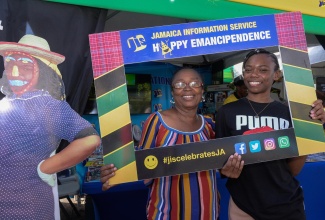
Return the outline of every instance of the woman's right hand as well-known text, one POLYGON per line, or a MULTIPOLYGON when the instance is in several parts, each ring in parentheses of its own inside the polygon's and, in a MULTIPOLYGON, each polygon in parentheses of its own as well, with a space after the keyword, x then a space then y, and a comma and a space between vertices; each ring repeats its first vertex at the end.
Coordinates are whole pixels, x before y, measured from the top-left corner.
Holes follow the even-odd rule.
POLYGON ((108 164, 110 165, 105 165, 101 167, 100 174, 100 181, 101 181, 103 185, 102 186, 102 190, 105 191, 114 186, 109 184, 109 179, 114 176, 115 176, 115 171, 118 169, 113 165, 115 164, 108 164))

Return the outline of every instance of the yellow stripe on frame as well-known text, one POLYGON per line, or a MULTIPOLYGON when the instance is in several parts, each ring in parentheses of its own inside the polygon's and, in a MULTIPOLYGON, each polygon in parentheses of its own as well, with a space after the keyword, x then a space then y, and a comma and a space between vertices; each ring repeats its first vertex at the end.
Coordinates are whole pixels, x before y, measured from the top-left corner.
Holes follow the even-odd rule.
POLYGON ((133 141, 130 142, 124 145, 113 151, 112 151, 105 155, 103 155, 104 158, 112 154, 113 154, 118 151, 124 148, 132 143, 133 141))
POLYGON ((304 155, 313 154, 319 152, 325 152, 325 144, 324 142, 314 141, 314 140, 297 137, 296 138, 298 147, 299 155, 304 155))
POLYGON ((121 66, 125 66, 123 65, 125 64, 121 65, 117 67, 110 70, 109 71, 102 74, 101 75, 94 78, 95 80, 99 79, 107 74, 108 74, 116 70, 117 69, 123 67, 121 66))
POLYGON ((311 124, 316 125, 322 126, 319 121, 313 120, 315 121, 310 121, 302 120, 301 118, 297 118, 293 117, 292 119, 300 122, 303 122, 311 124))
POLYGON ((295 48, 288 47, 281 45, 280 48, 285 48, 290 50, 294 50, 300 52, 302 52, 308 54, 308 51, 306 51, 295 48))
POLYGON ((109 134, 121 128, 126 125, 131 123, 130 113, 129 108, 129 103, 125 103, 125 104, 107 113, 100 117, 99 118, 99 122, 101 134, 102 138, 109 134))
POLYGON ((315 88, 289 82, 285 82, 287 93, 289 100, 295 102, 303 104, 310 105, 317 99, 316 97, 315 88))
POLYGON ((247 0, 230 0, 228 1, 258 6, 266 8, 276 9, 284 11, 292 12, 299 11, 303 14, 321 17, 325 18, 325 16, 324 7, 319 7, 319 0, 284 0, 286 1, 280 0, 265 1, 247 0))
POLYGON ((110 179, 109 182, 111 184, 117 184, 125 182, 130 182, 137 181, 138 179, 136 166, 136 162, 135 161, 121 168, 117 168, 119 169, 115 172, 115 176, 110 179))
POLYGON ((99 99, 109 93, 111 93, 122 87, 126 85, 126 83, 124 83, 119 86, 105 93, 100 96, 97 97, 96 100, 99 99))
POLYGON ((306 68, 301 67, 292 65, 285 63, 281 63, 284 65, 282 66, 287 66, 301 69, 306 70, 312 72, 311 70, 312 69, 306 68))

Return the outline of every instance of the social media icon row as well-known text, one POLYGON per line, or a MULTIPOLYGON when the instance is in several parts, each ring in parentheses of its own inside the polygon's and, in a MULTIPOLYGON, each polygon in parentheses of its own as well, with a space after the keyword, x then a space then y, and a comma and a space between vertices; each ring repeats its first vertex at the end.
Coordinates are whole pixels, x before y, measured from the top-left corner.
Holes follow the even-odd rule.
MULTIPOLYGON (((256 153, 261 151, 262 150, 262 146, 260 141, 258 140, 254 140, 249 142, 249 149, 251 153, 256 153)), ((276 149, 276 143, 274 139, 275 138, 266 138, 268 139, 264 139, 264 149, 267 151, 276 149)), ((290 143, 289 138, 288 136, 282 136, 278 138, 277 141, 279 148, 286 148, 290 147, 290 143)), ((247 148, 245 143, 243 142, 239 143, 236 143, 235 146, 235 151, 239 154, 246 154, 247 152, 247 148)))

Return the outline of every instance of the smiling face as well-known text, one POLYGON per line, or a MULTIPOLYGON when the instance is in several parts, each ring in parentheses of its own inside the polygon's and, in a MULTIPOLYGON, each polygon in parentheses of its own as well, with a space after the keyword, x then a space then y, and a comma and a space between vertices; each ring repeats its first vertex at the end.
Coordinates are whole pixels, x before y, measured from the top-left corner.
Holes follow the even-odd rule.
POLYGON ((202 96, 204 91, 202 82, 202 78, 200 76, 195 70, 189 69, 183 69, 178 72, 173 78, 172 84, 173 88, 172 90, 172 94, 174 98, 176 108, 187 109, 197 109, 197 108, 199 104, 202 100, 202 96), (176 88, 175 89, 174 84, 179 82, 183 82, 186 86, 183 88, 176 88), (199 87, 195 86, 199 85, 199 87))
POLYGON ((156 157, 152 155, 150 155, 146 157, 144 161, 144 164, 147 169, 153 169, 157 167, 158 163, 158 161, 156 157))
POLYGON ((272 58, 267 54, 255 54, 249 58, 245 64, 243 73, 244 79, 245 84, 248 90, 248 98, 255 96, 263 96, 266 98, 270 97, 270 92, 273 82, 278 79, 279 75, 279 70, 275 70, 276 65, 272 58))
POLYGON ((11 53, 6 55, 4 59, 5 74, 6 74, 8 82, 12 91, 17 95, 20 95, 28 91, 32 91, 38 83, 39 73, 38 66, 36 60, 32 57, 26 54, 11 53))

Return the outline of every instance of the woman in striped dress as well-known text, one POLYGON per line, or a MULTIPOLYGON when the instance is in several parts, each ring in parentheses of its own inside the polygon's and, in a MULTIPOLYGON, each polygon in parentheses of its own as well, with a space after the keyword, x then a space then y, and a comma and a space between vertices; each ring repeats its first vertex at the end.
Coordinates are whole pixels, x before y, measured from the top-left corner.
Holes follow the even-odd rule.
MULTIPOLYGON (((197 114, 198 106, 202 100, 204 91, 202 79, 200 75, 195 70, 188 68, 183 68, 176 72, 172 79, 172 94, 174 106, 170 109, 163 111, 154 113, 149 116, 144 125, 141 139, 139 143, 138 150, 169 146, 173 146, 179 144, 204 141, 215 138, 214 125, 214 121, 210 118, 197 114)), ((144 182, 149 188, 149 195, 147 205, 147 219, 164 220, 180 220, 187 219, 200 220, 216 220, 218 217, 218 195, 216 174, 216 170, 207 170, 198 172, 146 180, 144 182)), ((109 177, 113 175, 116 168, 112 165, 108 165, 102 168, 102 174, 103 190, 110 188, 108 181, 109 177)), ((238 169, 241 165, 240 163, 235 163, 238 169)))

